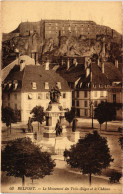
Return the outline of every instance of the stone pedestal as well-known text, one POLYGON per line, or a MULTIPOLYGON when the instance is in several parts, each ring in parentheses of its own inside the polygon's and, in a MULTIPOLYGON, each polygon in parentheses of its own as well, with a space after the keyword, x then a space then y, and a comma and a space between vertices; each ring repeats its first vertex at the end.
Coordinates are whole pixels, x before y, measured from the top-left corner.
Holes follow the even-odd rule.
POLYGON ((60 103, 51 103, 50 105, 49 103, 48 109, 45 111, 46 121, 45 131, 43 135, 44 138, 55 138, 56 136, 56 132, 55 127, 56 129, 56 125, 58 121, 59 120, 63 128, 63 133, 66 132, 66 128, 64 124, 64 126, 62 125, 64 118, 65 111, 63 110, 62 109, 62 105, 61 107, 60 103))

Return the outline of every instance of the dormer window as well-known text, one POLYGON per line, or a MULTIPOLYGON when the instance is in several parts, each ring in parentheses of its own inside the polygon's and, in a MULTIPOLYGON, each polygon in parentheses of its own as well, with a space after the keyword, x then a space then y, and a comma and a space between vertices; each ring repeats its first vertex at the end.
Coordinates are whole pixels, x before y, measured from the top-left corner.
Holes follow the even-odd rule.
POLYGON ((10 89, 12 85, 12 83, 10 82, 8 83, 9 89, 10 89))
POLYGON ((90 83, 87 83, 87 87, 89 88, 90 87, 90 83))
POLYGON ((45 89, 49 89, 49 83, 47 82, 45 82, 45 89))
POLYGON ((32 82, 32 89, 37 89, 37 87, 36 82, 32 82))
POLYGON ((5 89, 7 85, 7 83, 4 83, 3 85, 3 89, 5 89))
POLYGON ((107 88, 107 84, 106 83, 105 88, 107 88))
POLYGON ((93 84, 93 87, 96 88, 96 84, 93 84))
POLYGON ((18 85, 18 83, 19 82, 15 81, 13 83, 13 90, 16 90, 18 85))
POLYGON ((102 88, 102 84, 99 84, 99 88, 102 88))
POLYGON ((56 85, 60 90, 61 88, 61 82, 57 82, 56 85))

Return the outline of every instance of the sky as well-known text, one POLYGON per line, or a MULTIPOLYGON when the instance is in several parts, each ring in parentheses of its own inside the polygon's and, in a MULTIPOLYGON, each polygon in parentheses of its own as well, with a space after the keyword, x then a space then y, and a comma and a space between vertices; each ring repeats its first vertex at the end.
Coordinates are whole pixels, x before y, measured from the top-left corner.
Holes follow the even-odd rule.
POLYGON ((122 19, 121 21, 122 13, 122 2, 120 1, 67 1, 35 1, 3 1, 2 3, 1 1, 2 13, 2 25, 1 23, 2 28, 2 32, 7 33, 12 31, 17 28, 17 27, 21 22, 28 21, 39 21, 42 19, 54 19, 73 20, 92 20, 99 24, 111 27, 111 28, 116 30, 121 33, 122 33, 122 19))

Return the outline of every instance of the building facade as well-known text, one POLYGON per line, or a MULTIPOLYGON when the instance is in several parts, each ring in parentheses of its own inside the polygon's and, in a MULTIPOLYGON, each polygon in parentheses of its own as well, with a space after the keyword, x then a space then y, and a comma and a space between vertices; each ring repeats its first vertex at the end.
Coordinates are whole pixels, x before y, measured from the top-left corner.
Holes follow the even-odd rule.
MULTIPOLYGON (((107 101, 113 103, 115 99, 116 100, 116 104, 118 104, 122 102, 121 93, 121 86, 117 87, 117 84, 121 84, 122 80, 122 74, 119 68, 118 61, 115 62, 115 64, 108 62, 102 61, 101 63, 99 60, 96 62, 92 62, 89 60, 84 59, 84 63, 79 63, 71 65, 62 66, 56 71, 62 76, 66 79, 68 83, 72 90, 72 106, 76 111, 76 115, 79 117, 92 117, 92 114, 94 114, 94 110, 98 105, 100 103, 103 101, 107 101)), ((117 119, 122 117, 122 113, 121 115, 121 110, 116 107, 117 111, 117 119)))
POLYGON ((50 101, 50 95, 49 91, 54 87, 57 85, 58 86, 61 93, 60 100, 60 106, 61 104, 64 109, 71 109, 72 99, 71 101, 72 97, 71 91, 66 81, 59 75, 56 72, 45 67, 34 65, 29 65, 27 66, 23 64, 23 68, 22 68, 18 65, 17 65, 11 70, 9 74, 6 78, 3 83, 3 92, 2 96, 3 100, 2 99, 3 104, 3 108, 7 106, 11 107, 15 110, 19 110, 21 115, 21 121, 27 121, 30 116, 30 111, 36 106, 40 106, 44 107, 44 110, 46 110, 50 101))

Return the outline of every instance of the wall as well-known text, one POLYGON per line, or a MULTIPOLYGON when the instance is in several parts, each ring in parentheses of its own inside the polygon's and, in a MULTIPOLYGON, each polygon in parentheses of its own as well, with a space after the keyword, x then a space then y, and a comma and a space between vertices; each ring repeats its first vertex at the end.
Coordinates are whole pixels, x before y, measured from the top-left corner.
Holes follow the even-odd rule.
POLYGON ((3 96, 3 101, 2 99, 3 107, 9 106, 13 109, 16 110, 16 109, 20 110, 21 108, 21 96, 20 92, 13 92, 11 93, 10 94, 10 99, 8 99, 8 93, 4 93, 3 96))

